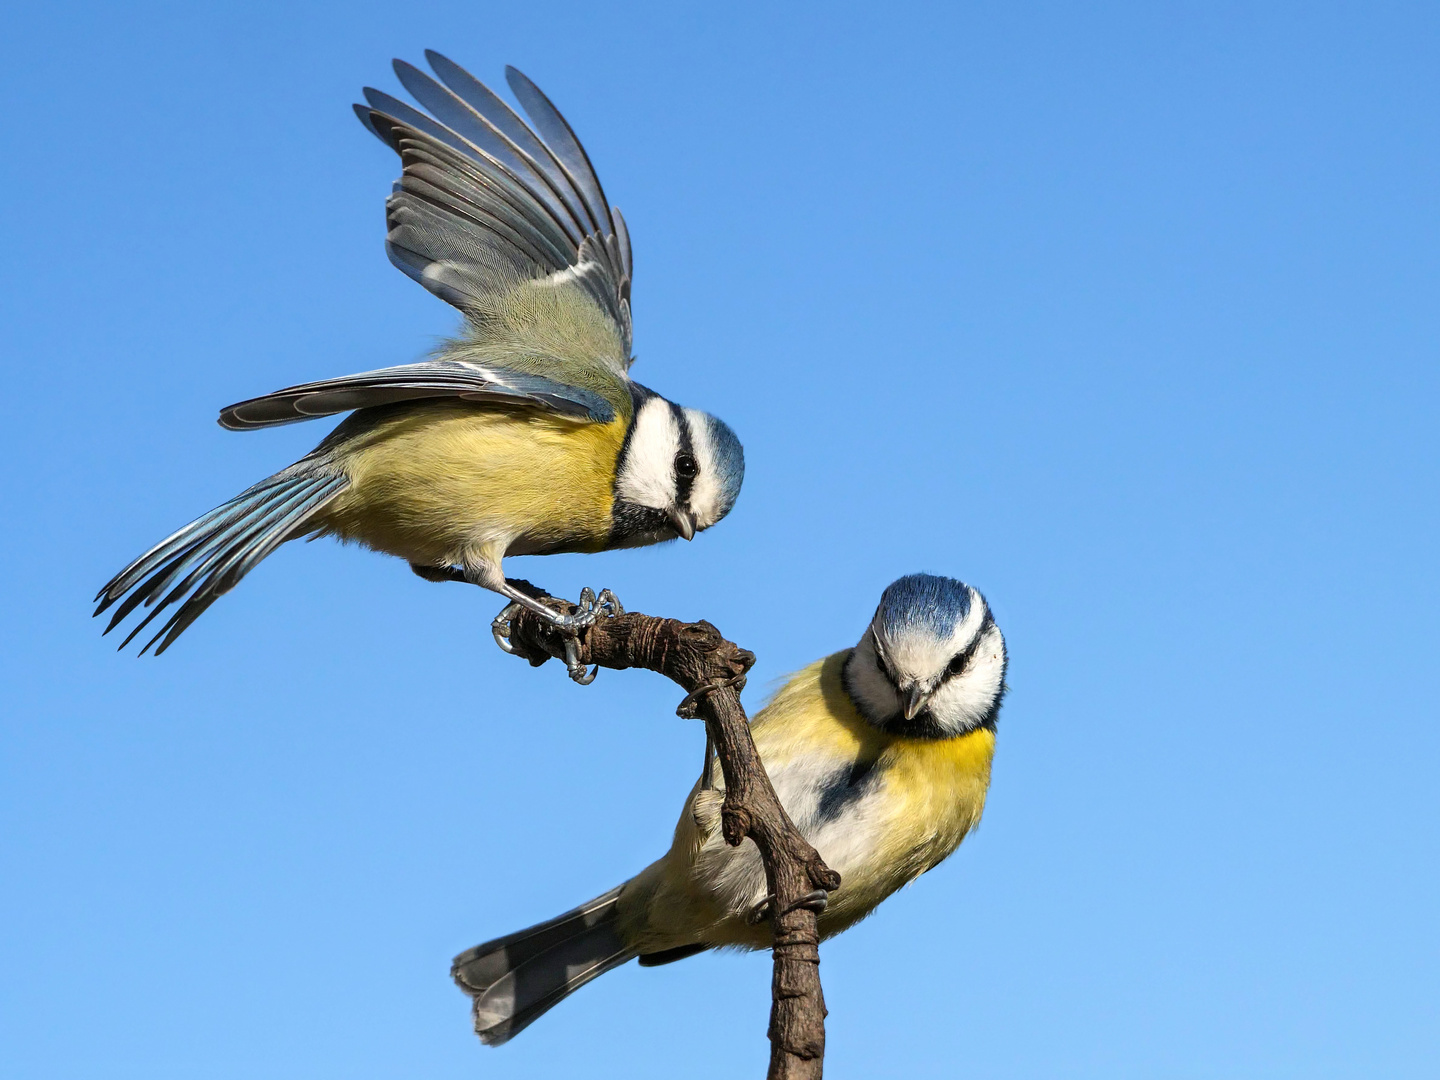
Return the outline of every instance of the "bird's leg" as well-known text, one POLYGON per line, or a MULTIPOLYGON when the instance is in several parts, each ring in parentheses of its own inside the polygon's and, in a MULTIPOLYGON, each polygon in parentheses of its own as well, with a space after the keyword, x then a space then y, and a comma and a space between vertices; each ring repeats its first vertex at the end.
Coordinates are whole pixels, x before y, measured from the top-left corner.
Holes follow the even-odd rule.
MULTIPOLYGON (((463 582, 479 586, 498 593, 512 601, 495 621, 497 627, 503 622, 506 626, 517 605, 538 614, 559 629, 567 631, 578 631, 596 622, 596 598, 589 589, 582 592, 580 610, 573 615, 559 613, 546 606, 529 593, 517 588, 504 577, 498 566, 488 563, 462 567, 450 566, 434 566, 412 563, 410 567, 417 576, 432 582, 463 582)), ((601 594, 600 608, 611 608, 607 614, 623 614, 623 610, 608 589, 601 594)))
MULTIPOLYGON (((818 915, 824 912, 828 904, 828 891, 821 889, 816 889, 804 895, 783 914, 789 911, 804 908, 814 911, 818 915)), ((771 917, 774 900, 771 894, 754 906, 747 917, 749 924, 756 925, 771 917)))
POLYGON ((601 613, 611 617, 624 614, 624 609, 612 592, 604 589, 598 599, 589 587, 582 590, 576 610, 573 614, 561 614, 547 607, 529 593, 508 581, 496 567, 493 575, 482 568, 478 583, 512 600, 492 621, 492 632, 498 645, 509 654, 515 652, 509 641, 510 620, 517 612, 517 605, 541 615, 564 635, 564 661, 570 678, 583 686, 593 682, 598 672, 598 664, 589 672, 579 658, 579 632, 595 623, 601 613))
POLYGON ((492 621, 492 633, 498 646, 512 656, 516 652, 509 640, 511 619, 523 608, 539 615, 565 635, 565 663, 571 678, 585 686, 594 681, 599 666, 588 672, 578 658, 578 633, 596 622, 601 614, 612 617, 624 614, 624 608, 610 589, 603 589, 598 597, 588 586, 582 590, 575 613, 569 614, 556 612, 519 585, 529 586, 526 582, 513 583, 505 578, 497 560, 478 560, 463 567, 439 567, 410 563, 412 571, 426 580, 434 582, 459 581, 477 585, 498 593, 511 601, 492 621))
POLYGON ((464 567, 446 566, 440 567, 411 563, 410 567, 417 576, 432 582, 461 582, 473 584, 496 592, 512 601, 496 620, 497 625, 503 620, 507 626, 516 604, 543 617, 558 629, 565 631, 577 631, 592 625, 600 614, 610 617, 624 615, 624 608, 611 590, 603 589, 598 596, 588 587, 582 590, 577 606, 579 610, 572 614, 562 614, 546 606, 529 593, 518 588, 504 577, 498 566, 487 563, 464 567))

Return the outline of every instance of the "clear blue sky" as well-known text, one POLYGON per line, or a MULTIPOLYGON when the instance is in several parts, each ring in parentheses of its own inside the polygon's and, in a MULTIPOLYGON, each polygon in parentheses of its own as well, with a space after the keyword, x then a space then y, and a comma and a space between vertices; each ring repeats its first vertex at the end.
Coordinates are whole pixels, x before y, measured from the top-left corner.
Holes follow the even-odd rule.
POLYGON ((605 673, 588 689, 504 657, 489 640, 494 596, 420 581, 398 562, 326 542, 282 548, 159 660, 116 655, 88 614, 100 582, 155 540, 311 447, 327 422, 244 436, 215 426, 219 406, 291 383, 412 360, 455 326, 452 312, 386 263, 381 206, 397 165, 348 110, 363 83, 396 90, 388 60, 439 48, 493 83, 514 62, 555 98, 583 139, 635 236, 638 379, 727 418, 746 444, 748 479, 732 517, 690 546, 512 564, 557 593, 609 585, 634 609, 712 621, 760 656, 749 707, 778 676, 857 639, 885 582, 917 569, 961 576, 988 593, 1014 657, 988 815, 958 855, 824 950, 832 1077, 1430 1077, 1440 1052, 1437 664, 1437 347, 1440 343, 1440 12, 1423 4, 1153 4, 750 7, 252 3, 20 6, 7 12, 0 73, 8 109, 0 325, 6 376, 0 600, 10 628, 0 658, 0 1074, 28 1080, 538 1077, 760 1076, 767 1052, 768 956, 714 956, 607 975, 498 1052, 479 1047, 446 969, 453 953, 597 895, 660 853, 700 760, 701 730, 673 717, 676 688, 647 673, 605 673))

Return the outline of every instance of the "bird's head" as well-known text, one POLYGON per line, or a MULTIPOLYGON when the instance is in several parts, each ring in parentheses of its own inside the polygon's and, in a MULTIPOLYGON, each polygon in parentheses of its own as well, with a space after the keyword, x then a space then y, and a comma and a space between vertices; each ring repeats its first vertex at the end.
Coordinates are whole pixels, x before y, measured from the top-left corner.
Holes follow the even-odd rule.
POLYGON ((743 481, 744 459, 740 441, 726 424, 708 413, 679 406, 654 394, 638 399, 636 413, 618 459, 615 486, 615 546, 637 546, 682 537, 687 540, 722 519, 733 506, 743 481))
POLYGON ((916 573, 899 579, 886 588, 872 621, 846 663, 844 673, 845 688, 866 720, 894 734, 920 738, 949 738, 994 723, 1003 697, 1007 658, 1004 640, 981 593, 956 579, 916 573))

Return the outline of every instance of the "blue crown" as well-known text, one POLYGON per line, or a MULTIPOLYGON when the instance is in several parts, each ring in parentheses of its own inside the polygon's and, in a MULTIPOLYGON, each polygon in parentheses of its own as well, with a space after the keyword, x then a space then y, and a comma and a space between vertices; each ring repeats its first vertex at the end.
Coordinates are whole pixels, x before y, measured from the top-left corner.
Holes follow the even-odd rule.
POLYGON ((710 439, 715 458, 714 466, 722 494, 721 517, 727 514, 738 497, 744 477, 744 457, 742 445, 732 429, 718 418, 707 413, 705 417, 708 425, 710 439))
POLYGON ((906 630, 925 629, 938 636, 948 636, 969 613, 971 606, 971 590, 964 582, 951 578, 921 573, 904 576, 885 588, 875 617, 886 636, 894 636, 906 630))

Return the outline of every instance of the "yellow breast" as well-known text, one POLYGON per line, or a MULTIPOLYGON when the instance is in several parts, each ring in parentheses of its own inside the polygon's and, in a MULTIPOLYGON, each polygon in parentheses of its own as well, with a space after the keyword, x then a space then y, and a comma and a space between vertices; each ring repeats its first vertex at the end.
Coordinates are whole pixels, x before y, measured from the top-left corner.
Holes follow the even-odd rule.
MULTIPOLYGON (((977 823, 984 806, 994 748, 994 733, 985 729, 942 741, 895 738, 863 720, 844 690, 841 675, 848 649, 795 673, 753 721, 752 731, 766 770, 796 824, 843 879, 820 920, 821 934, 830 937, 867 915, 890 894, 948 856, 977 823), (826 786, 846 783, 856 765, 870 766, 857 792, 826 809, 826 786)), ((678 824, 670 851, 627 884, 618 909, 623 934, 640 952, 657 951, 700 941, 713 946, 765 947, 770 941, 769 925, 751 923, 748 915, 765 894, 765 879, 756 848, 748 843, 733 849, 723 842, 719 827, 722 777, 716 790, 693 790, 678 824)))
POLYGON ((887 863, 892 860, 908 882, 949 856, 981 819, 987 795, 995 744, 994 731, 981 729, 947 740, 895 739, 876 763, 884 778, 890 828, 886 830, 887 863))
POLYGON ((627 422, 622 416, 607 424, 584 423, 531 408, 479 407, 464 402, 438 401, 415 405, 360 430, 337 446, 337 459, 351 480, 351 487, 327 509, 325 531, 416 562, 437 565, 463 562, 465 552, 487 546, 500 556, 513 549, 594 551, 603 548, 611 527, 614 470, 627 422))
POLYGON ((780 788, 792 772, 803 775, 817 759, 865 765, 876 789, 857 799, 840 828, 817 823, 810 838, 845 879, 821 922, 822 934, 837 933, 868 913, 888 895, 948 857, 981 819, 988 790, 995 743, 992 730, 981 729, 946 740, 900 738, 886 733, 864 720, 843 688, 842 670, 852 650, 844 650, 796 674, 755 721, 755 738, 763 760, 780 788))

